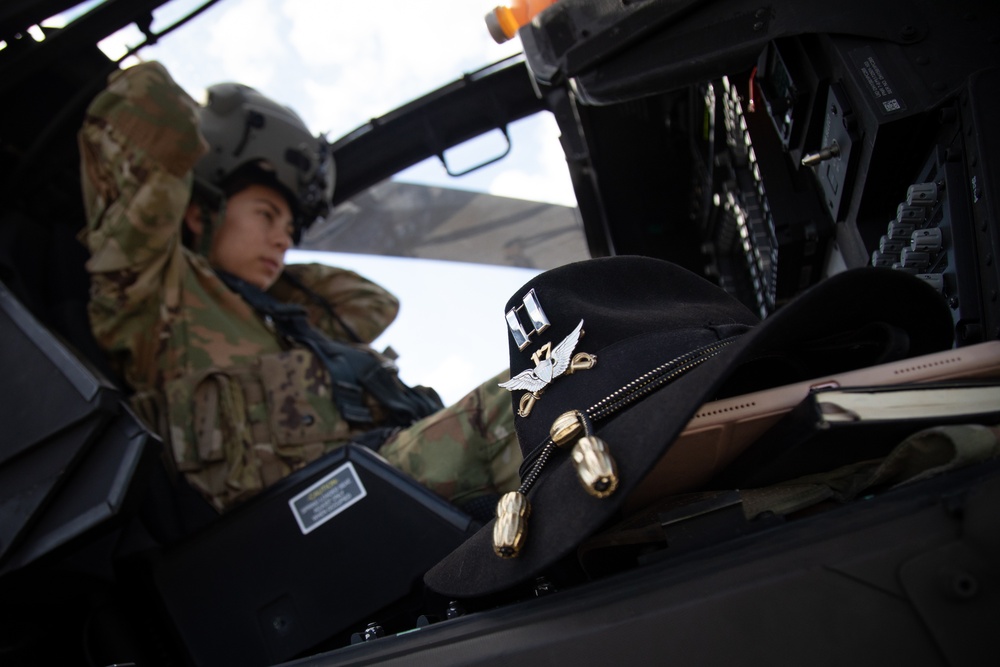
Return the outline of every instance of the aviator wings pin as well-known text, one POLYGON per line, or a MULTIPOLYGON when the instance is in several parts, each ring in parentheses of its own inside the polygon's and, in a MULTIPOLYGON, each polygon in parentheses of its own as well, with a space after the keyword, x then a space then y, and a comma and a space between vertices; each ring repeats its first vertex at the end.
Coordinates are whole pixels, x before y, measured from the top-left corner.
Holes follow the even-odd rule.
POLYGON ((533 406, 544 390, 556 378, 564 374, 571 374, 576 371, 590 369, 596 364, 596 356, 586 353, 581 353, 571 356, 583 332, 583 320, 581 320, 574 330, 553 349, 549 342, 530 357, 536 364, 534 368, 523 371, 509 380, 498 385, 510 391, 527 390, 520 400, 518 414, 522 417, 528 417, 533 406))

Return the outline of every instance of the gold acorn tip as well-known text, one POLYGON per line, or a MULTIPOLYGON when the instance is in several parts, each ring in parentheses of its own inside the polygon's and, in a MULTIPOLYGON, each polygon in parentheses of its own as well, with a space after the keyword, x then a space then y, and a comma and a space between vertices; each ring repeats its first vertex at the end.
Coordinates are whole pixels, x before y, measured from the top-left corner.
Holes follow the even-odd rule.
POLYGON ((595 436, 586 436, 579 439, 571 452, 571 456, 579 479, 589 494, 598 498, 605 498, 611 495, 617 489, 619 481, 617 467, 606 442, 595 436))
POLYGON ((529 501, 523 493, 513 491, 503 495, 497 505, 497 518, 493 530, 493 541, 494 551, 500 558, 509 559, 517 557, 523 548, 526 536, 527 518, 530 514, 531 509, 529 501))
POLYGON ((584 415, 575 409, 564 413, 555 419, 550 429, 550 437, 553 443, 558 447, 563 447, 579 435, 581 431, 585 429, 584 415))

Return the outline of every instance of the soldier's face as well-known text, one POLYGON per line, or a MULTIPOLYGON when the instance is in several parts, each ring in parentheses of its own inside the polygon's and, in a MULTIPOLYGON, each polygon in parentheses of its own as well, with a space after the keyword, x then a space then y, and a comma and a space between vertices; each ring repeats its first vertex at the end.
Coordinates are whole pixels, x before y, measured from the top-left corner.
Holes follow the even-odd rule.
POLYGON ((252 185, 228 198, 224 221, 213 237, 208 259, 213 265, 265 290, 273 284, 283 270, 285 253, 292 244, 293 216, 286 200, 274 189, 261 185, 252 185))

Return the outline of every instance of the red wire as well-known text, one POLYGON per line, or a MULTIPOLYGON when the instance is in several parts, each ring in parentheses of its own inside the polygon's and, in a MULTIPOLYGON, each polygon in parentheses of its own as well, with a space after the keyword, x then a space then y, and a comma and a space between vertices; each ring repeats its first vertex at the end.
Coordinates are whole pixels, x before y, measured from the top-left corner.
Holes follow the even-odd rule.
POLYGON ((751 113, 755 111, 755 78, 757 71, 757 66, 754 66, 751 71, 749 78, 749 94, 747 107, 747 111, 751 113))

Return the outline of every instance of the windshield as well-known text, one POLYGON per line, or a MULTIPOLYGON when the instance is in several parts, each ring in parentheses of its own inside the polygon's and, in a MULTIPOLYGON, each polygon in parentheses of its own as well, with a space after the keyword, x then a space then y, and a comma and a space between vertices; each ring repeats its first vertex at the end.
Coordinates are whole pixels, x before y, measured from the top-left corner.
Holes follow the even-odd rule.
MULTIPOLYGON (((410 101, 465 75, 520 51, 517 38, 499 46, 489 35, 483 17, 492 7, 490 0, 432 0, 422 3, 405 0, 367 0, 363 2, 318 2, 314 0, 223 0, 180 29, 139 52, 139 58, 163 62, 180 84, 198 100, 207 86, 224 81, 242 82, 294 108, 314 132, 324 132, 332 141, 410 101)), ((400 173, 394 180, 453 188, 572 206, 575 200, 553 117, 544 112, 510 125, 512 151, 498 163, 458 178, 450 177, 435 158, 400 173)), ((502 134, 496 131, 446 153, 450 167, 457 173, 503 152, 505 145, 502 134)), ((172 0, 154 13, 153 32, 168 26, 203 4, 205 0, 172 0)), ((118 58, 144 38, 134 24, 101 42, 101 47, 110 57, 118 58)))

